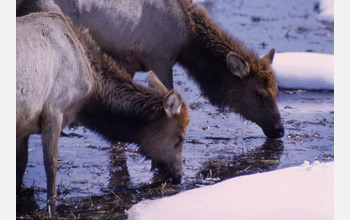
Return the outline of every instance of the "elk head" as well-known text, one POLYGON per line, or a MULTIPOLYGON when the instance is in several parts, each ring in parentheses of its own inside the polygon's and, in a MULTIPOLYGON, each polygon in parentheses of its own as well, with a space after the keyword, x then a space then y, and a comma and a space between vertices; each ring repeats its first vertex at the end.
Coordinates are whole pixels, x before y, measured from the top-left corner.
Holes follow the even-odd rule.
POLYGON ((252 63, 248 63, 244 58, 234 52, 227 53, 227 66, 233 75, 239 78, 239 82, 237 87, 233 93, 231 102, 236 104, 232 105, 228 105, 236 112, 240 114, 245 118, 254 122, 262 128, 265 135, 270 138, 280 138, 284 136, 284 128, 281 121, 281 117, 277 106, 276 99, 278 91, 275 74, 271 67, 271 64, 273 60, 275 50, 271 49, 270 51, 256 62, 252 63))
POLYGON ((148 79, 151 90, 152 89, 163 96, 163 109, 164 111, 161 117, 147 126, 144 131, 144 135, 150 138, 143 138, 140 144, 141 152, 148 158, 152 160, 152 169, 158 169, 165 177, 169 176, 172 178, 173 182, 177 184, 181 182, 182 174, 182 150, 184 142, 186 138, 186 132, 189 122, 188 108, 186 104, 179 93, 175 90, 168 91, 164 85, 160 81, 152 71, 148 75, 148 79))

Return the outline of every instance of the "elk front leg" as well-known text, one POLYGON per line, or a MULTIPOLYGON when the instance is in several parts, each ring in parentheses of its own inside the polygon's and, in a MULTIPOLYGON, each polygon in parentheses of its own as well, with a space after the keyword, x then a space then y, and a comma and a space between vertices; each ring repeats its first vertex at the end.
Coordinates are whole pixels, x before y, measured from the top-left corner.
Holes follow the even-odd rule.
POLYGON ((48 207, 52 214, 55 214, 56 198, 57 193, 56 188, 56 173, 58 165, 58 143, 62 126, 63 115, 58 112, 48 108, 43 111, 42 120, 42 140, 44 161, 44 165, 46 173, 47 183, 47 189, 48 207))
POLYGON ((16 139, 16 186, 17 194, 19 193, 25 171, 27 165, 28 159, 28 144, 29 136, 25 137, 19 138, 16 139))

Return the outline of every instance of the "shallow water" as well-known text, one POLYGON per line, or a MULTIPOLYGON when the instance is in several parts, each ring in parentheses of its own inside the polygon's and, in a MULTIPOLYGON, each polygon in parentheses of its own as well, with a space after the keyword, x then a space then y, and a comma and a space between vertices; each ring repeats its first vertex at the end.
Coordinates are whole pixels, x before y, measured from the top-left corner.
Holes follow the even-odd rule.
MULTIPOLYGON (((174 69, 175 88, 180 91, 190 108, 191 120, 183 150, 183 160, 184 176, 180 185, 160 182, 150 170, 150 162, 139 155, 137 146, 119 143, 114 145, 109 144, 97 135, 81 127, 74 129, 64 129, 59 144, 59 169, 57 174, 58 194, 57 210, 60 217, 75 218, 114 218, 123 219, 127 217, 124 211, 142 199, 155 198, 214 183, 232 177, 283 168, 301 164, 305 160, 334 161, 334 93, 327 91, 280 90, 278 103, 285 129, 285 136, 279 140, 267 140, 259 127, 232 113, 222 113, 201 96, 195 84, 188 79, 183 69, 176 65, 174 69)), ((312 51, 324 53, 333 53, 333 26, 317 22, 317 13, 314 9, 314 1, 297 0, 280 2, 276 0, 235 1, 223 0, 203 3, 216 20, 233 35, 247 42, 247 45, 258 50, 259 54, 263 54, 272 46, 279 52, 290 51, 312 51)), ((28 166, 24 178, 25 189, 17 201, 17 217, 23 217, 27 214, 33 217, 41 217, 47 215, 44 211, 46 195, 46 179, 43 164, 40 135, 32 135, 30 139, 28 166)), ((145 83, 146 73, 138 73, 135 79, 141 83, 145 83)))

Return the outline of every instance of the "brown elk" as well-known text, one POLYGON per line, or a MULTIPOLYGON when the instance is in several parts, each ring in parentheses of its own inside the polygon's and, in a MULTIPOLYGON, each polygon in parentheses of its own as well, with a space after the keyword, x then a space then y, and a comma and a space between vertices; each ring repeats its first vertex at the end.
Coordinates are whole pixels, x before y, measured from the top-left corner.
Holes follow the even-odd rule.
POLYGON ((261 60, 256 53, 244 47, 243 43, 233 38, 216 23, 202 6, 192 3, 188 0, 176 0, 172 1, 164 0, 115 0, 111 1, 93 0, 26 0, 18 10, 18 15, 40 10, 60 10, 71 18, 76 25, 82 25, 90 29, 91 33, 94 38, 108 54, 122 61, 123 66, 131 73, 138 71, 153 70, 168 89, 173 88, 172 66, 177 62, 187 69, 189 76, 196 82, 203 93, 213 105, 236 112, 245 118, 258 124, 268 138, 281 138, 284 134, 284 129, 276 102, 278 91, 274 72, 271 67, 274 54, 274 49, 270 50, 261 60))
POLYGON ((189 122, 188 109, 178 92, 174 90, 168 91, 152 71, 148 75, 150 89, 133 82, 129 74, 119 68, 118 64, 100 50, 85 30, 75 29, 70 21, 60 14, 56 13, 34 13, 17 19, 17 26, 16 53, 17 57, 16 90, 16 163, 17 190, 19 189, 22 181, 28 158, 28 141, 30 134, 41 132, 44 158, 44 164, 47 180, 47 194, 50 208, 54 213, 55 207, 58 142, 61 130, 67 125, 78 122, 90 129, 97 132, 111 142, 120 141, 139 144, 141 154, 152 161, 152 167, 171 177, 175 183, 180 183, 182 175, 182 149, 185 138, 185 133, 189 122))

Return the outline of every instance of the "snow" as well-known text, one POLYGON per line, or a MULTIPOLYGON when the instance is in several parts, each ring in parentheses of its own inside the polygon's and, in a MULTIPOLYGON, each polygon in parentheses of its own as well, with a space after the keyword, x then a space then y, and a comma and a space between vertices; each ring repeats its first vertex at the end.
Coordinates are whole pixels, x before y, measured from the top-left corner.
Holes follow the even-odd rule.
POLYGON ((318 17, 318 18, 320 21, 334 23, 334 0, 319 0, 319 7, 320 13, 318 17))
POLYGON ((316 53, 296 52, 291 52, 287 53, 277 53, 274 58, 272 66, 276 73, 277 83, 279 88, 286 89, 295 89, 318 90, 334 90, 334 55, 316 53))
POLYGON ((334 208, 333 191, 334 185, 333 181, 334 167, 334 162, 322 163, 315 161, 312 165, 307 162, 299 166, 263 173, 233 178, 214 185, 204 187, 183 192, 173 196, 154 200, 144 200, 135 205, 128 210, 129 219, 170 219, 199 219, 203 220, 208 219, 276 219, 316 219, 320 220, 325 219, 333 219, 334 208))

